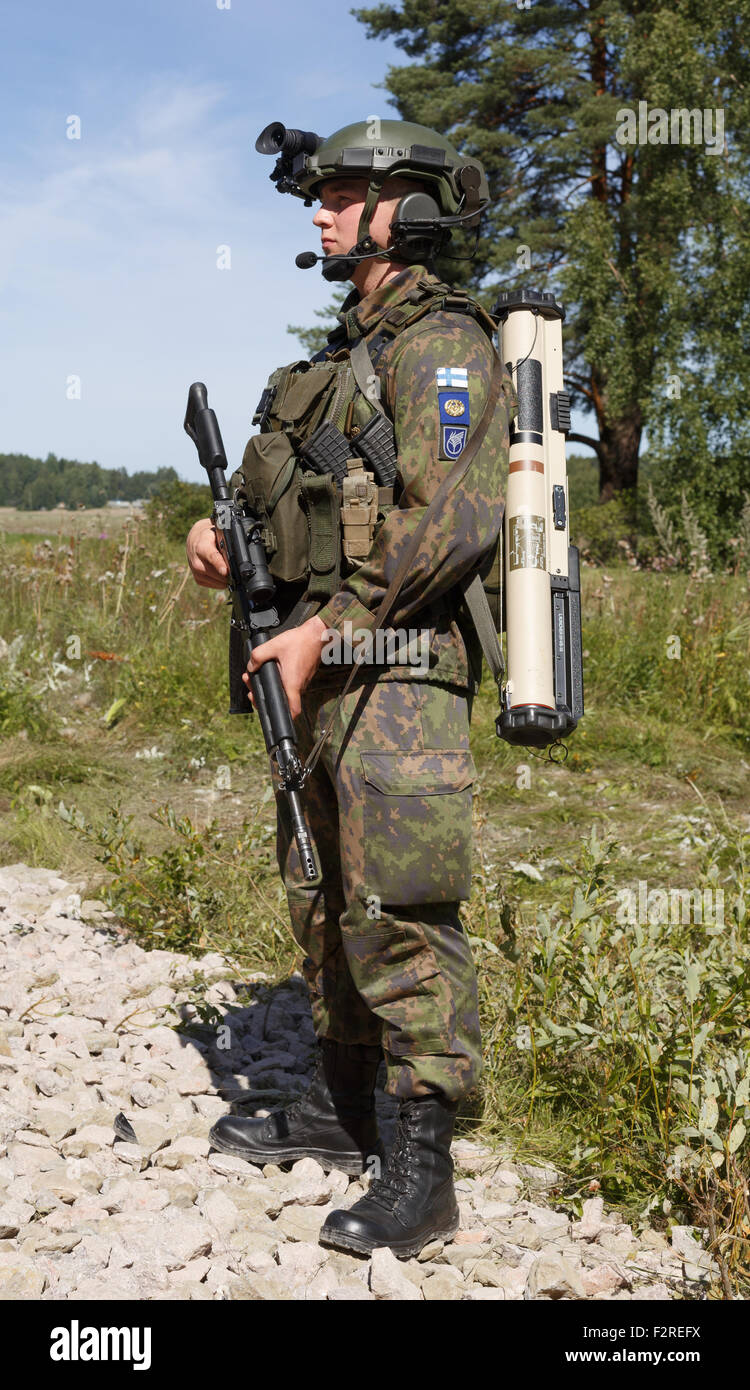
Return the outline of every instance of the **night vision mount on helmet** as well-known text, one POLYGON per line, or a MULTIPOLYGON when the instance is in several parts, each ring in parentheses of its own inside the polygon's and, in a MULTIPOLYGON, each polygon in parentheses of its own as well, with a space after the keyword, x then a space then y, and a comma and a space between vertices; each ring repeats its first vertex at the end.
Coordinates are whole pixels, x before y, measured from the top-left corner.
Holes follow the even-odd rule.
POLYGON ((325 180, 337 178, 367 179, 368 191, 358 227, 357 242, 346 255, 320 257, 304 252, 296 260, 301 269, 310 267, 319 259, 324 261, 322 275, 329 281, 349 279, 357 262, 372 257, 411 264, 429 264, 450 240, 453 227, 476 228, 490 197, 484 169, 478 160, 460 154, 443 135, 416 123, 374 119, 352 124, 324 139, 312 132, 289 129, 279 122, 268 124, 256 141, 257 152, 278 156, 270 177, 280 191, 302 198, 311 207, 314 195, 325 180), (393 245, 386 251, 370 237, 370 222, 385 181, 393 177, 411 178, 425 185, 424 191, 410 191, 399 202, 391 227, 393 245))

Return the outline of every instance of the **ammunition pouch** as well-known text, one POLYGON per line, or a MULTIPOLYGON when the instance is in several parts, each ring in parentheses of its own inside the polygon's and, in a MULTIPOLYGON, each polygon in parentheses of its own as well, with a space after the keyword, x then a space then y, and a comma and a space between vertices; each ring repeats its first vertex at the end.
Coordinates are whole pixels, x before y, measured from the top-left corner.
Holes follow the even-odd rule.
MULTIPOLYGON (((295 362, 273 374, 264 392, 255 417, 262 431, 249 439, 240 468, 229 484, 259 519, 271 574, 280 585, 304 586, 305 597, 321 605, 340 588, 341 580, 362 563, 371 547, 377 527, 394 504, 393 487, 378 487, 372 472, 367 471, 362 458, 333 458, 331 471, 323 471, 325 450, 306 452, 305 447, 315 434, 320 437, 322 424, 347 426, 355 437, 372 419, 372 407, 359 396, 348 360, 321 363, 295 362)), ((344 455, 350 452, 344 434, 338 434, 344 455)))

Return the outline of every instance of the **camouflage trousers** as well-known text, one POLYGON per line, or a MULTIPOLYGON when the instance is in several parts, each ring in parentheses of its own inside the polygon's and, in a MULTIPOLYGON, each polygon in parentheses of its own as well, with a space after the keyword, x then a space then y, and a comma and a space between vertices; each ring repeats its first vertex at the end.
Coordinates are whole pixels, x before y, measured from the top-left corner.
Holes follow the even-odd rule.
MULTIPOLYGON (((470 694, 457 688, 415 681, 376 681, 359 676, 341 704, 333 728, 304 790, 304 804, 321 871, 320 886, 305 885, 284 796, 277 795, 277 858, 286 889, 294 936, 304 952, 303 972, 309 988, 316 1034, 342 1042, 383 1045, 387 1067, 387 1092, 402 1099, 440 1092, 454 1101, 474 1087, 482 1067, 475 967, 459 915, 459 902, 470 896, 472 833, 471 785, 476 774, 469 746, 470 694)), ((304 759, 331 718, 340 686, 308 689, 295 727, 304 759)))

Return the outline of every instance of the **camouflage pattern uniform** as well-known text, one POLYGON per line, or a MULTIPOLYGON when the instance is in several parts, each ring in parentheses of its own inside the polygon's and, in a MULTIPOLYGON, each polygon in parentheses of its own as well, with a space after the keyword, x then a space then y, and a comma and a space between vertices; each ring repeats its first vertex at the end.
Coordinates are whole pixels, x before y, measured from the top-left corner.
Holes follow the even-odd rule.
MULTIPOLYGON (((481 677, 481 647, 454 588, 494 542, 501 526, 508 443, 509 387, 464 482, 430 528, 388 620, 389 628, 429 628, 429 671, 400 666, 365 666, 354 680, 305 789, 305 808, 322 869, 322 888, 305 886, 283 796, 278 797, 277 857, 287 892, 294 934, 305 955, 303 970, 309 987, 316 1034, 342 1042, 384 1045, 388 1093, 404 1099, 440 1092, 452 1102, 475 1086, 482 1066, 475 971, 458 904, 471 895, 472 784, 476 773, 468 743, 471 705, 481 677)), ((454 463, 442 451, 436 380, 438 368, 466 368, 472 430, 481 416, 492 376, 493 349, 484 330, 468 314, 432 311, 383 347, 377 333, 387 312, 404 303, 417 284, 435 280, 423 266, 409 266, 360 302, 355 289, 338 315, 351 343, 364 332, 380 377, 382 402, 393 423, 404 494, 378 530, 368 556, 318 613, 331 630, 373 630, 373 618, 394 570, 426 507, 454 463)), ((306 757, 328 721, 351 666, 320 665, 307 689, 296 725, 301 756, 306 757)))

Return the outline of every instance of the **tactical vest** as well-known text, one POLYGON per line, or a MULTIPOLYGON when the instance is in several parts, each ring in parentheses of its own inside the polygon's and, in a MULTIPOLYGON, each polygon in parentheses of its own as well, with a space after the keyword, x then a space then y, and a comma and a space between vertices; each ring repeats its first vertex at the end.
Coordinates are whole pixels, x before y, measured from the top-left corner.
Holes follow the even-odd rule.
MULTIPOLYGON (((271 573, 277 584, 277 599, 282 626, 293 626, 328 600, 367 556, 379 527, 398 501, 402 483, 397 475, 395 486, 382 486, 354 450, 356 439, 382 407, 354 364, 345 324, 332 331, 325 349, 310 361, 301 359, 276 370, 269 379, 252 421, 261 431, 249 439, 240 468, 229 483, 260 520, 271 573), (331 423, 352 446, 347 460, 339 459, 339 479, 347 471, 339 483, 332 472, 315 472, 301 453, 325 423, 331 423)), ((472 314, 492 341, 496 324, 476 301, 442 283, 418 281, 403 303, 387 312, 367 341, 369 363, 375 371, 386 346, 425 315, 436 310, 472 314)), ((501 539, 482 568, 482 579, 497 631, 501 630, 501 539)))

